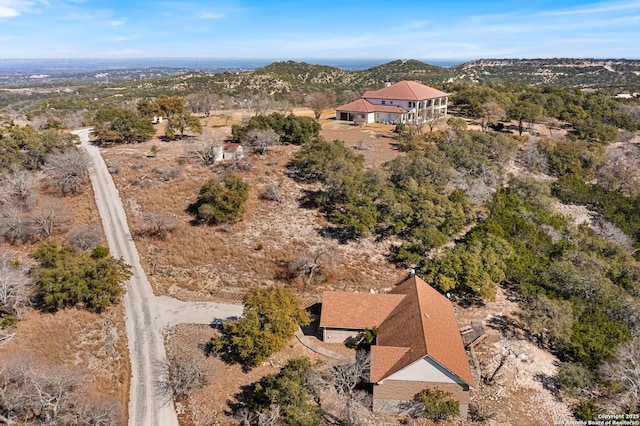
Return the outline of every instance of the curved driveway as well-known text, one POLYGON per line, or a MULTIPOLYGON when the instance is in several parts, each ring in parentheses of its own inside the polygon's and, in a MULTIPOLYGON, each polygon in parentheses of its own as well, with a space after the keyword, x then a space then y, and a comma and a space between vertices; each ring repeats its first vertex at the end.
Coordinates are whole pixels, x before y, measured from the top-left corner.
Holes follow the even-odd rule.
POLYGON ((163 327, 183 323, 210 323, 213 318, 238 317, 242 312, 242 306, 238 305, 203 302, 183 302, 164 296, 156 297, 141 266, 139 255, 129 229, 126 216, 119 194, 97 147, 89 142, 89 128, 72 132, 79 136, 82 142, 81 146, 90 155, 90 175, 97 205, 111 254, 115 257, 119 257, 132 266, 133 277, 126 283, 126 293, 124 297, 125 317, 131 367, 131 382, 129 408, 129 425, 134 426, 148 425, 153 426, 178 426, 178 419, 172 401, 156 394, 154 384, 158 366, 167 362, 162 333, 163 327))

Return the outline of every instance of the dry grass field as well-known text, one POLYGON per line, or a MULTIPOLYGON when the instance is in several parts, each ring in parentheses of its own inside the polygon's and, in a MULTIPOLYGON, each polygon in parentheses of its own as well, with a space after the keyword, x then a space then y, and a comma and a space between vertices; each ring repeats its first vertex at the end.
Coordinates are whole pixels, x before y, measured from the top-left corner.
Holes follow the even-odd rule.
MULTIPOLYGON (((396 269, 388 260, 390 241, 378 242, 371 238, 343 245, 336 239, 321 236, 320 229, 331 225, 318 210, 300 207, 306 191, 313 190, 314 186, 297 182, 287 175, 287 167, 298 147, 289 145, 270 148, 265 157, 250 156, 251 169, 236 172, 250 184, 250 196, 241 219, 236 223, 212 227, 192 225, 193 216, 187 212, 189 205, 195 201, 200 187, 209 179, 227 172, 224 165, 204 167, 186 155, 195 138, 181 140, 166 142, 156 139, 138 145, 103 149, 103 155, 111 168, 118 171, 114 178, 125 204, 133 233, 143 228, 146 213, 155 212, 172 219, 177 225, 164 240, 138 234, 136 239, 143 263, 149 272, 149 278, 157 294, 166 294, 185 300, 239 300, 248 288, 276 284, 291 285, 304 297, 314 301, 325 290, 361 290, 389 288, 404 277, 407 271, 396 269), (290 277, 288 265, 302 255, 314 256, 321 251, 325 253, 318 259, 322 266, 318 279, 308 286, 301 280, 290 277), (260 196, 273 182, 279 184, 283 202, 263 200, 260 196), (159 149, 156 157, 149 156, 154 145, 159 149)), ((340 138, 348 144, 354 144, 366 137, 363 152, 368 165, 378 165, 398 154, 392 143, 389 129, 375 130, 382 137, 371 137, 372 130, 349 126, 343 129, 330 122, 325 138, 340 138)), ((221 142, 230 136, 230 127, 206 127, 207 137, 221 142)))
MULTIPOLYGON (((125 419, 128 402, 129 376, 129 362, 124 322, 124 314, 121 306, 116 306, 100 314, 96 314, 76 309, 65 309, 54 314, 40 312, 31 308, 26 309, 24 316, 11 331, 16 333, 15 337, 2 347, 0 354, 0 362, 10 359, 28 359, 49 369, 67 368, 81 376, 83 381, 88 383, 94 399, 117 402, 125 419)), ((56 205, 60 210, 64 219, 60 232, 54 234, 54 240, 64 244, 66 232, 75 227, 93 226, 101 233, 101 221, 95 205, 93 192, 90 187, 84 193, 71 197, 55 197, 56 205)), ((37 243, 18 246, 3 245, 3 249, 8 251, 25 265, 30 265, 32 261, 28 255, 37 248, 37 243)), ((40 188, 41 196, 50 197, 44 189, 40 188)))

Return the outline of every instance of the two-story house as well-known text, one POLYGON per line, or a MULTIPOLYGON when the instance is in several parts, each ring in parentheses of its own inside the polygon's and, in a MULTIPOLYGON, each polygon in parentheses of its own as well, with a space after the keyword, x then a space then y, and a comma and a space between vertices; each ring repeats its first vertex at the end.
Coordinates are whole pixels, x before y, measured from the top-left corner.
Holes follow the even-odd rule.
POLYGON ((449 94, 414 81, 403 81, 393 84, 386 83, 384 88, 377 90, 371 90, 364 93, 361 98, 336 108, 336 120, 357 121, 364 123, 381 123, 398 124, 402 123, 421 124, 430 118, 439 115, 447 116, 448 98, 449 94))

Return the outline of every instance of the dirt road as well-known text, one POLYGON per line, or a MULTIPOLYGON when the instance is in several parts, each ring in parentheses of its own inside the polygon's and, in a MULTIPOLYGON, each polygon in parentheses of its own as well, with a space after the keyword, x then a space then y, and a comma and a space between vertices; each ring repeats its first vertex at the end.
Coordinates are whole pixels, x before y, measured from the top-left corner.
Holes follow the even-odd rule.
POLYGON ((129 425, 177 426, 178 422, 173 403, 157 395, 154 388, 154 381, 157 376, 157 366, 166 363, 166 354, 163 341, 162 331, 164 327, 181 323, 208 323, 214 318, 239 316, 242 312, 242 306, 238 305, 211 303, 186 303, 166 297, 156 297, 141 266, 139 255, 129 229, 125 212, 118 192, 97 147, 89 143, 89 129, 74 131, 81 138, 82 146, 90 156, 90 175, 98 209, 111 253, 115 257, 119 257, 132 266, 133 276, 126 284, 126 293, 124 300, 126 327, 131 365, 131 382, 129 408, 129 425))

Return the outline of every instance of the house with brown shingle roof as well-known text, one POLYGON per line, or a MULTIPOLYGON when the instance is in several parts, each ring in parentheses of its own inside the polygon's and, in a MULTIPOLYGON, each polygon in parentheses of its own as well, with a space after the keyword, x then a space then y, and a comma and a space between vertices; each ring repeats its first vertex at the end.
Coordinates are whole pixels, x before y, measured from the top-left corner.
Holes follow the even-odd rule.
POLYGON ((460 415, 467 416, 469 402, 469 391, 475 386, 451 302, 445 297, 418 277, 413 276, 386 294, 367 294, 332 292, 324 294, 320 322, 323 339, 330 342, 342 341, 365 328, 379 327, 379 333, 371 350, 370 380, 373 385, 374 410, 379 411, 396 406, 402 402, 411 400, 413 396, 426 388, 437 388, 451 393, 460 405, 460 415))
POLYGON ((391 123, 395 124, 406 123, 423 123, 431 117, 438 115, 447 116, 448 94, 438 90, 414 81, 402 81, 394 84, 387 83, 384 88, 365 92, 360 99, 354 101, 341 106, 336 109, 336 120, 359 121, 366 123, 391 123))

